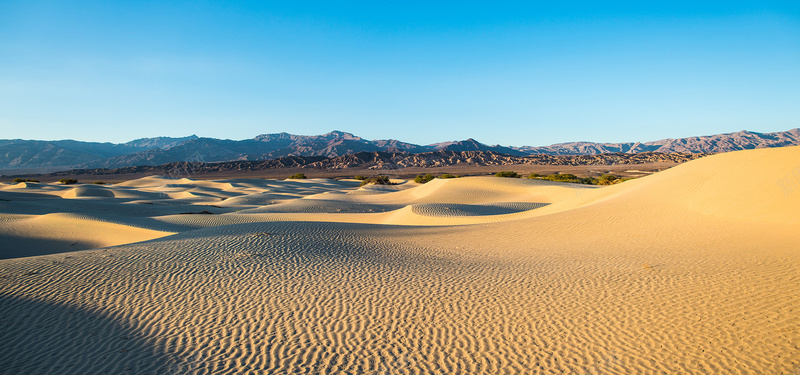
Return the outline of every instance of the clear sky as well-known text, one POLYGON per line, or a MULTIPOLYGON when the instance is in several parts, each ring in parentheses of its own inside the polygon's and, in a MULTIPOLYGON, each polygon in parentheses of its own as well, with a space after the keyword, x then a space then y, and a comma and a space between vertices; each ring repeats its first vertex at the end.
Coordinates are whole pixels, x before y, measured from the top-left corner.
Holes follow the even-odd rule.
POLYGON ((642 141, 748 130, 767 132, 800 127, 800 3, 796 1, 655 2, 495 1, 394 1, 78 1, 0 0, 0 138, 57 139, 122 142, 141 137, 196 135, 240 140, 265 133, 321 134, 334 130, 348 131, 368 139, 397 139, 420 144, 474 138, 485 143, 520 146, 582 140, 602 142, 642 141))

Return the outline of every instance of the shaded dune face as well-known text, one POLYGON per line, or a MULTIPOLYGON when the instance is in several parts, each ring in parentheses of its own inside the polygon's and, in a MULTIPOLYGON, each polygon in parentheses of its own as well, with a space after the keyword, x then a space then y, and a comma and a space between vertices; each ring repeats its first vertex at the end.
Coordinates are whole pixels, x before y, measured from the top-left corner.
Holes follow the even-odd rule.
POLYGON ((173 373, 187 367, 174 358, 169 358, 135 327, 129 325, 118 316, 109 316, 104 311, 74 304, 45 302, 35 298, 15 297, 4 295, 0 297, 3 313, 0 319, 3 328, 0 332, 0 342, 4 343, 4 349, 0 354, 0 367, 3 373, 14 374, 56 374, 118 373, 124 371, 135 373, 173 373))
MULTIPOLYGON (((640 179, 602 188, 515 179, 467 178, 405 186, 395 191, 358 192, 357 183, 315 180, 285 184, 281 181, 165 181, 154 177, 111 188, 164 196, 156 199, 93 197, 38 199, 0 202, 6 225, 66 214, 52 212, 78 199, 95 210, 80 220, 165 232, 147 241, 81 251, 0 261, 0 318, 8 329, 0 332, 0 364, 19 373, 51 372, 76 373, 118 372, 199 373, 791 373, 800 367, 800 287, 799 230, 800 192, 782 188, 800 165, 800 147, 730 153, 704 158, 640 179), (740 171, 759 168, 776 178, 736 183, 740 171), (281 194, 276 202, 259 207, 266 194, 281 194), (204 197, 188 197, 179 193, 200 187, 204 197), (121 207, 114 216, 101 210, 108 204, 121 207), (89 322, 96 322, 91 336, 82 337, 89 322)), ((1 198, 23 193, 19 187, 0 187, 1 198)))

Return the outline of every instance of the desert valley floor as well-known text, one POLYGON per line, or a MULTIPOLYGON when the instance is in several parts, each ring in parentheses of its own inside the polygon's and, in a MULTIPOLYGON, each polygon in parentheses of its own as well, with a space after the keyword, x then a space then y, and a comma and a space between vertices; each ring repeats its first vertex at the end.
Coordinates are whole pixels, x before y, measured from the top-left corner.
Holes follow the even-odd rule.
POLYGON ((742 151, 704 157, 649 176, 606 187, 597 187, 524 179, 473 177, 360 188, 358 180, 204 180, 149 177, 112 185, 19 183, 0 184, 0 369, 3 374, 176 374, 303 373, 318 374, 539 373, 548 374, 707 373, 800 374, 800 146, 742 151))

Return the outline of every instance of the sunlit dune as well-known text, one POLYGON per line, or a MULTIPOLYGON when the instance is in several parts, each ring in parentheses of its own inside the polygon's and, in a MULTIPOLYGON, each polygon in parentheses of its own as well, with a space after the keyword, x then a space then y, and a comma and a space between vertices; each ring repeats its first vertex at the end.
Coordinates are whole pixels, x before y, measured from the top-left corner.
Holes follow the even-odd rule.
POLYGON ((359 187, 359 181, 238 179, 211 181, 149 177, 113 185, 16 183, 0 186, 0 372, 15 373, 481 373, 623 374, 632 373, 797 373, 800 365, 800 146, 734 152, 701 158, 646 177, 602 187, 513 178, 470 177, 379 187, 359 187))

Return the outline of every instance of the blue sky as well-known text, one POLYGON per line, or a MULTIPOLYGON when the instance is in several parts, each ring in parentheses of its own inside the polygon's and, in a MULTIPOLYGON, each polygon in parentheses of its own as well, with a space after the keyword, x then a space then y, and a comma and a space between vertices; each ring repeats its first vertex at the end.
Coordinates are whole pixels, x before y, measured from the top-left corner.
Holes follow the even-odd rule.
POLYGON ((748 130, 767 132, 800 127, 800 2, 719 2, 512 2, 240 1, 0 1, 0 138, 57 139, 122 142, 141 137, 196 135, 240 140, 264 133, 322 134, 335 129, 351 132, 369 139, 396 139, 422 144, 474 137, 484 143, 520 146, 582 140, 602 142, 641 141, 748 130))

